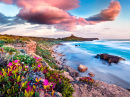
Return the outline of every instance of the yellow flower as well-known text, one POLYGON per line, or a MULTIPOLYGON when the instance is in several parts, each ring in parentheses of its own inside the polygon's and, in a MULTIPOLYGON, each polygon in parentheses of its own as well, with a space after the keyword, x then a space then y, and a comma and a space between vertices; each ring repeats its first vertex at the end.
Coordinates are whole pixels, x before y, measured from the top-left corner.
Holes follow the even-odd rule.
POLYGON ((36 80, 35 78, 36 82, 38 82, 42 79, 40 78, 41 79, 36 78, 36 80))
POLYGON ((55 91, 53 89, 52 93, 52 97, 54 95, 55 91))

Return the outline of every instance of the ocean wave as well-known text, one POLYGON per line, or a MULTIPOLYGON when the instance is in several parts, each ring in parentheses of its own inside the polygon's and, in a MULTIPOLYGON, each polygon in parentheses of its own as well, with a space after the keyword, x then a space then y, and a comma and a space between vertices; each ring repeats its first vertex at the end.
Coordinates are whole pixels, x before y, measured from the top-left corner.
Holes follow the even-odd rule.
POLYGON ((94 42, 90 43, 93 44, 104 45, 108 47, 121 49, 124 50, 130 50, 130 46, 129 48, 130 44, 124 44, 120 42, 110 41, 106 41, 104 42, 94 42), (126 47, 123 47, 124 46, 126 47))
MULTIPOLYGON (((77 52, 81 53, 79 52, 91 55, 96 55, 91 53, 90 54, 87 50, 83 50, 79 48, 77 48, 73 45, 70 44, 72 43, 65 43, 65 45, 69 47, 73 52, 75 52, 79 53, 77 52)), ((79 43, 80 43, 80 42, 79 41, 79 43)))

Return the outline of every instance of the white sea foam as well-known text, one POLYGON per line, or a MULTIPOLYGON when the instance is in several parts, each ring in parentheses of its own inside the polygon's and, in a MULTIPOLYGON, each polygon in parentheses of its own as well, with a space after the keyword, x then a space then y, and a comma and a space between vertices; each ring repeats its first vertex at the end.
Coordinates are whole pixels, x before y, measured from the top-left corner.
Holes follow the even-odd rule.
MULTIPOLYGON (((92 44, 95 44, 104 45, 108 47, 116 48, 124 50, 130 50, 130 45, 127 44, 124 48, 124 46, 121 46, 123 41, 119 42, 121 41, 115 41, 117 42, 113 41, 111 41, 107 42, 109 41, 101 42, 95 41, 97 42, 92 42, 92 44)), ((126 42, 125 40, 124 42, 126 42)), ((129 40, 129 42, 130 42, 130 41, 129 40)))
POLYGON ((87 50, 83 50, 79 48, 74 47, 76 46, 71 45, 71 43, 66 43, 66 45, 70 47, 70 49, 76 52, 79 52, 91 55, 96 55, 91 53, 90 54, 87 50))

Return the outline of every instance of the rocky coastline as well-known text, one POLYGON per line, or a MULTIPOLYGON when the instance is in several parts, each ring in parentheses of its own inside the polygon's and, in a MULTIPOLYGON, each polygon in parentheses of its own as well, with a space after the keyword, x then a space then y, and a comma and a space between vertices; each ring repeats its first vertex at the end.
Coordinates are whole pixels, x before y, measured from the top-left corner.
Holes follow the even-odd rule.
MULTIPOLYGON (((56 44, 51 47, 51 56, 54 57, 57 65, 61 70, 65 70, 63 74, 65 76, 70 79, 73 87, 75 91, 73 94, 74 97, 130 97, 130 91, 127 90, 123 88, 113 84, 108 84, 104 82, 97 80, 93 81, 95 82, 94 85, 91 86, 91 85, 84 83, 79 80, 80 76, 79 75, 79 71, 77 71, 66 65, 66 56, 61 53, 59 53, 54 49, 59 48, 57 47, 64 44, 58 43, 60 44, 56 44)), ((93 75, 91 72, 90 75, 90 77, 92 77, 91 75, 93 75)))

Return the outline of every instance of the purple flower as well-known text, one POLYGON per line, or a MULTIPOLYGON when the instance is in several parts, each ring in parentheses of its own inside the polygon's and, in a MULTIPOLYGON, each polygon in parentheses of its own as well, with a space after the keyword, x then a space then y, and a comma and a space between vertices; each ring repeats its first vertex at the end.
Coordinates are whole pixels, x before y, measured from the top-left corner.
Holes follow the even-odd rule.
POLYGON ((44 85, 48 85, 48 80, 45 79, 44 81, 44 85))
POLYGON ((14 65, 12 63, 12 62, 9 62, 8 66, 14 65))

